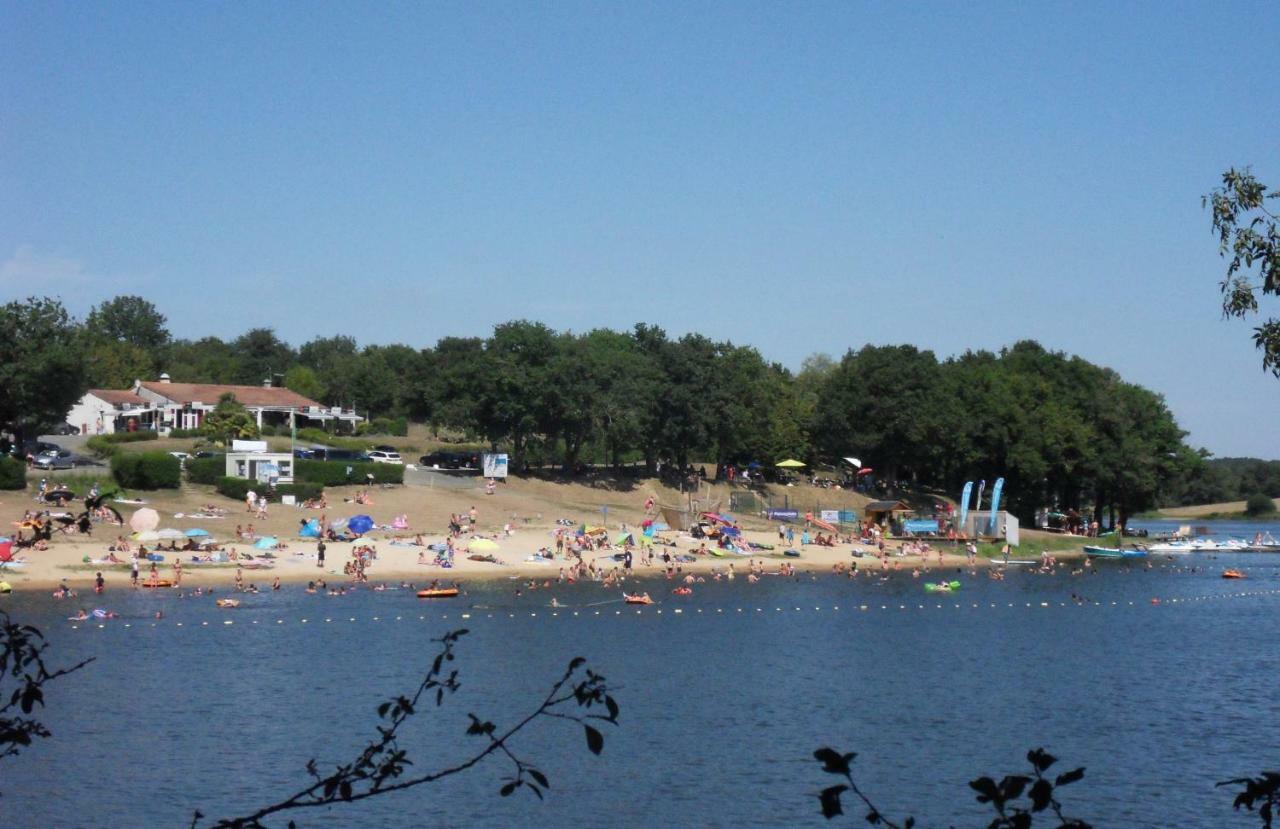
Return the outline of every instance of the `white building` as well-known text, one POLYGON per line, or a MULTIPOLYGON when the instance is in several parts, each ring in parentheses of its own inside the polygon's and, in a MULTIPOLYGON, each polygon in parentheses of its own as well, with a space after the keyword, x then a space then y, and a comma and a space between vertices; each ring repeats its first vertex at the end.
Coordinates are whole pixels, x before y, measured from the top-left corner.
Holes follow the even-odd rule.
POLYGON ((311 425, 297 420, 317 422, 322 425, 335 421, 354 425, 364 419, 352 410, 324 406, 286 388, 214 384, 174 383, 163 373, 157 382, 137 380, 129 391, 91 390, 72 408, 67 421, 87 434, 99 434, 121 431, 155 430, 165 435, 172 429, 197 429, 222 396, 229 393, 254 416, 258 425, 311 425))

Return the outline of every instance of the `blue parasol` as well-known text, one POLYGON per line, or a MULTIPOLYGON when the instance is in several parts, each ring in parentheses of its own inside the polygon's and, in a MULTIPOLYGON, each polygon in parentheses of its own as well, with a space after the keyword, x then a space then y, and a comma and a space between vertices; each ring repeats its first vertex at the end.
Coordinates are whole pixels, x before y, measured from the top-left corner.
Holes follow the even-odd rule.
POLYGON ((362 535, 370 531, 374 525, 373 519, 367 515, 361 514, 349 518, 347 522, 347 527, 354 533, 358 535, 362 535))

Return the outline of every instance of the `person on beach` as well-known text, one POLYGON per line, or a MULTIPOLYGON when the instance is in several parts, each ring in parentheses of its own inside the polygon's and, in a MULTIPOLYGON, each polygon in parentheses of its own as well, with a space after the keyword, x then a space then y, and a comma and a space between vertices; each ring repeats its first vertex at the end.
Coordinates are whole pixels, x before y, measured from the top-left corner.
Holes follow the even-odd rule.
POLYGON ((317 567, 322 568, 324 567, 325 557, 325 551, 326 547, 323 538, 318 542, 317 549, 317 567))
POLYGON ((104 592, 105 586, 104 578, 101 572, 97 572, 95 579, 95 593, 100 594, 104 592))
POLYGON ((131 582, 135 589, 138 585, 139 577, 139 558, 137 552, 132 552, 130 561, 131 567, 131 582))
POLYGON ((246 505, 246 512, 253 512, 257 498, 256 493, 252 490, 248 490, 245 495, 246 505))
POLYGON ((478 513, 474 504, 469 511, 469 521, 472 531, 474 532, 477 522, 478 513))

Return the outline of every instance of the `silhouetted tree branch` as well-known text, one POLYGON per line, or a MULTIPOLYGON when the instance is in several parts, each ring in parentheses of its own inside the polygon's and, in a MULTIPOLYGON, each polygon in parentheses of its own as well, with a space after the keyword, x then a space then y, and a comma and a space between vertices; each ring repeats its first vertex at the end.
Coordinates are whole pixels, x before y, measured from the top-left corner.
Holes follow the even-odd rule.
MULTIPOLYGON (((603 734, 590 723, 594 720, 616 725, 620 708, 609 692, 605 677, 587 668, 583 657, 573 659, 536 708, 505 730, 470 713, 466 735, 480 738, 485 746, 460 763, 411 777, 407 769, 414 764, 399 743, 401 728, 418 710, 423 699, 433 694, 436 708, 460 688, 457 670, 445 670, 455 658, 454 647, 467 629, 446 633, 438 641, 442 647, 416 691, 409 697, 401 696, 378 705, 377 715, 386 722, 377 727, 378 735, 353 761, 337 766, 331 774, 321 775, 314 758, 307 763, 306 770, 315 782, 288 797, 244 816, 219 820, 212 829, 264 829, 263 820, 273 814, 346 802, 354 802, 427 784, 466 771, 493 755, 501 755, 511 764, 512 774, 505 779, 498 793, 506 797, 519 788, 526 788, 540 799, 551 784, 544 773, 513 750, 510 740, 539 718, 571 720, 583 726, 588 749, 595 755, 603 750, 603 734)), ((204 816, 197 810, 190 825, 194 828, 204 816)))
POLYGON ((0 759, 18 754, 21 749, 30 745, 35 738, 47 738, 52 734, 44 725, 30 716, 36 707, 44 704, 43 688, 47 683, 79 670, 94 659, 86 659, 71 667, 50 671, 43 658, 43 653, 47 646, 42 633, 35 627, 14 622, 6 611, 0 611, 0 759), (10 692, 3 687, 9 681, 17 684, 10 692))

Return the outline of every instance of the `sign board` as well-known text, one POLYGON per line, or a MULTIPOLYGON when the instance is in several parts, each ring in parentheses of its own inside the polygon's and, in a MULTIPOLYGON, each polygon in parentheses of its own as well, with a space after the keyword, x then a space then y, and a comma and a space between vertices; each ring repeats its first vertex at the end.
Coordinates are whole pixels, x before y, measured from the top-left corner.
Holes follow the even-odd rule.
POLYGON ((264 453, 268 451, 268 445, 266 441, 233 440, 231 450, 235 452, 260 452, 264 453))
POLYGON ((846 524, 852 524, 858 522, 858 516, 856 511, 850 510, 838 510, 839 523, 846 524))
POLYGON ((279 465, 269 462, 259 462, 256 466, 256 476, 258 481, 264 483, 270 483, 274 479, 279 479, 279 465))
POLYGON ((297 502, 296 501, 296 495, 281 495, 281 501, 282 505, 289 506, 295 506, 297 502))
POLYGON ((821 510, 819 516, 822 521, 830 523, 838 523, 840 519, 840 510, 821 510))
POLYGON ((508 455, 504 453, 484 453, 482 457, 483 476, 487 478, 506 478, 508 474, 508 455))
POLYGON ((798 510, 794 509, 767 509, 767 517, 772 520, 792 521, 797 519, 799 515, 798 510))

